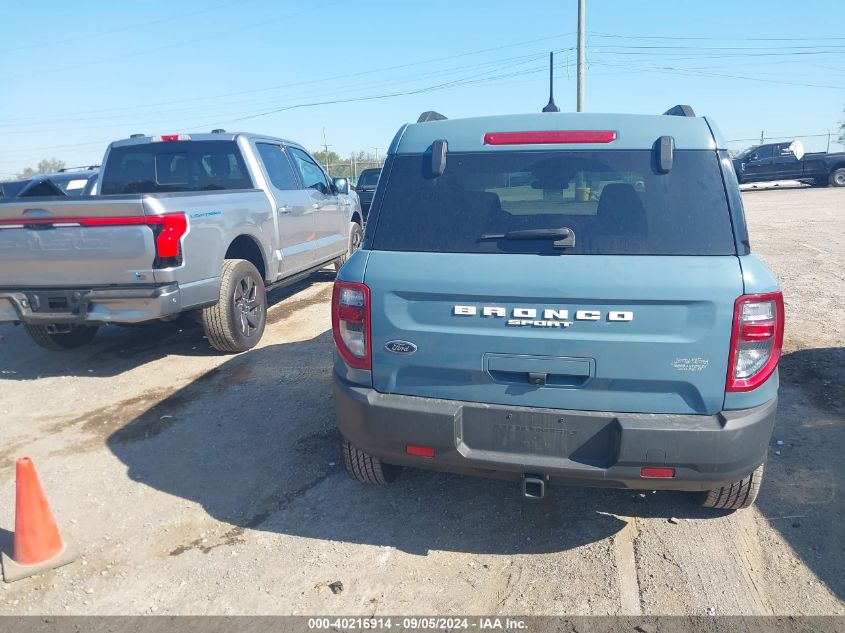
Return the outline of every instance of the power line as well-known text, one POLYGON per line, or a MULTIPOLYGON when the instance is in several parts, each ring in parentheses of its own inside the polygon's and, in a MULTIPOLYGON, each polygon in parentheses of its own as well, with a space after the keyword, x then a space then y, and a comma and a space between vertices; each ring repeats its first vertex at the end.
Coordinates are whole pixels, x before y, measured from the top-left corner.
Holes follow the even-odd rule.
MULTIPOLYGON (((347 87, 333 82, 327 82, 331 89, 297 95, 286 92, 286 98, 310 99, 325 95, 334 95, 341 91, 346 94, 364 91, 373 88, 380 88, 386 85, 393 86, 412 80, 419 86, 419 79, 430 76, 443 77, 481 68, 489 68, 486 72, 498 71, 532 62, 544 58, 547 53, 543 52, 492 60, 479 63, 453 67, 447 71, 437 70, 396 77, 383 78, 369 83, 356 82, 347 87)), ((177 112, 194 113, 197 109, 192 107, 181 110, 170 109, 159 113, 153 112, 140 114, 137 116, 156 116, 152 119, 128 118, 133 115, 110 115, 110 116, 74 118, 68 121, 99 121, 93 125, 78 125, 62 128, 63 133, 69 130, 103 129, 111 125, 103 123, 110 119, 119 119, 120 123, 114 125, 124 129, 128 127, 142 127, 148 124, 159 123, 165 115, 170 122, 169 126, 174 126, 173 117, 177 112)), ((272 98, 268 102, 263 100, 258 102, 236 102, 228 104, 220 104, 224 109, 215 116, 221 117, 232 116, 232 110, 238 108, 243 112, 243 108, 278 105, 278 98, 272 98)), ((28 128, 19 124, 4 124, 9 130, 5 131, 5 135, 28 134, 46 129, 42 122, 34 127, 28 128)), ((46 123, 48 125, 62 125, 60 121, 46 123)))
POLYGON ((254 1, 255 0, 236 0, 198 10, 140 23, 132 23, 125 26, 112 28, 97 32, 72 36, 60 39, 54 39, 46 40, 39 38, 36 43, 12 47, 0 48, 0 52, 11 52, 36 48, 41 49, 75 41, 89 39, 103 35, 108 35, 141 29, 147 27, 215 11, 227 7, 254 1))
MULTIPOLYGON (((79 121, 79 115, 94 114, 109 112, 123 112, 130 110, 164 106, 170 107, 175 104, 193 103, 198 101, 213 100, 231 96, 236 96, 259 93, 306 85, 331 83, 335 80, 353 78, 395 70, 407 68, 491 52, 565 37, 573 33, 564 33, 541 38, 537 38, 444 56, 411 62, 370 70, 327 77, 299 82, 295 82, 266 87, 222 93, 198 97, 117 108, 110 108, 72 112, 64 112, 61 119, 51 119, 57 121, 79 121)), ((41 124, 50 120, 43 117, 34 117, 30 118, 6 119, 0 127, 11 127, 15 124, 8 121, 35 121, 41 124)))
POLYGON ((845 37, 834 36, 828 37, 823 36, 805 37, 726 37, 700 36, 637 36, 605 33, 599 32, 590 32, 590 36, 609 38, 644 40, 694 40, 717 41, 806 41, 833 40, 845 40, 845 37))
MULTIPOLYGON (((259 22, 249 24, 190 39, 181 39, 170 44, 134 51, 119 55, 114 55, 98 60, 87 62, 86 67, 111 63, 116 60, 125 59, 163 50, 175 48, 213 38, 220 38, 241 31, 264 26, 271 23, 299 16, 314 11, 321 10, 340 3, 345 0, 333 0, 318 6, 313 6, 296 12, 273 18, 268 18, 259 22)), ((70 70, 79 70, 79 63, 72 66, 67 66, 28 72, 21 75, 8 76, 7 80, 19 79, 27 77, 47 75, 70 70)))

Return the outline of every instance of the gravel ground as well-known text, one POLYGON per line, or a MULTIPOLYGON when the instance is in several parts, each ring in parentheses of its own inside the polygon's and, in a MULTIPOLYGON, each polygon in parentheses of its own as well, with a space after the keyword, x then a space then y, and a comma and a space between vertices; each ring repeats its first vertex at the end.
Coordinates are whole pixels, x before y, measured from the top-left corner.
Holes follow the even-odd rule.
POLYGON ((13 523, 14 457, 33 456, 65 537, 81 554, 75 564, 0 588, 0 614, 458 614, 845 614, 845 460, 841 459, 845 438, 845 325, 837 318, 845 290, 845 190, 798 188, 744 192, 753 248, 780 277, 787 301, 787 336, 782 368, 781 407, 767 473, 757 508, 728 515, 704 512, 685 494, 556 488, 543 503, 522 501, 514 484, 423 472, 406 472, 391 489, 373 489, 350 482, 340 466, 329 385, 331 350, 329 311, 331 276, 326 273, 274 296, 270 323, 261 347, 235 358, 213 354, 196 327, 187 323, 106 329, 88 350, 56 355, 35 347, 18 328, 0 325, 0 546, 8 551, 13 523))

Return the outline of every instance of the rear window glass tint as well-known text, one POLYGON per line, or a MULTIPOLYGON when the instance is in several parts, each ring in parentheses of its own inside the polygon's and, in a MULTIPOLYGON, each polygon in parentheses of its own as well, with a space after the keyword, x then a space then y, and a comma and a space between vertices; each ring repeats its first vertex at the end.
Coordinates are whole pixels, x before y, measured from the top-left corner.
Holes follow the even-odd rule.
POLYGON ((380 206, 371 248, 380 250, 471 253, 718 255, 736 254, 729 211, 716 153, 709 151, 675 151, 673 168, 667 175, 656 172, 652 152, 647 150, 591 151, 485 152, 447 155, 445 174, 435 178, 427 175, 427 155, 402 155, 395 157, 380 206), (575 232, 575 248, 556 250, 551 239, 529 240, 481 239, 486 236, 528 229, 557 229, 565 227, 575 232))
POLYGON ((247 189, 253 186, 239 149, 234 141, 179 141, 167 143, 151 143, 111 148, 102 176, 101 191, 103 195, 116 194, 247 189))

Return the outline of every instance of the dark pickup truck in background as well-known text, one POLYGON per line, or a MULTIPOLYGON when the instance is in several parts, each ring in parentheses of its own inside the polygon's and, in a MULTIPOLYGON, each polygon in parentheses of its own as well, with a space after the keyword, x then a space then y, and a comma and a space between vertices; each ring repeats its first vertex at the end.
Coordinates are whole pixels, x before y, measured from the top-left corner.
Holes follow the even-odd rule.
POLYGON ((355 190, 359 196, 363 218, 366 221, 381 171, 381 168, 370 168, 362 171, 355 186, 355 190))
POLYGON ((48 196, 74 196, 93 195, 99 175, 99 165, 81 168, 67 168, 51 174, 38 174, 25 179, 5 182, 0 183, 0 199, 9 199, 23 197, 48 196))
POLYGON ((799 142, 794 141, 759 145, 749 148, 732 159, 739 183, 745 183, 782 180, 796 180, 820 186, 845 187, 845 152, 833 153, 805 153, 799 142))

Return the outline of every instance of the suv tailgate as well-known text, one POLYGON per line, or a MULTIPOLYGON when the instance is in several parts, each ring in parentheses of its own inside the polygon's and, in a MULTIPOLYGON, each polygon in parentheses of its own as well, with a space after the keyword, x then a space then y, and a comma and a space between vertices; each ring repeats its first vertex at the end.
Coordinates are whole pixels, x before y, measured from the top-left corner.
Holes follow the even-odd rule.
POLYGON ((531 407, 626 412, 713 414, 721 410, 724 397, 734 300, 743 293, 740 265, 736 256, 559 256, 421 253, 376 251, 370 252, 364 279, 371 293, 373 385, 379 392, 531 407), (537 321, 569 321, 571 326, 508 325, 516 309, 537 311, 537 321), (409 341, 418 347, 413 354, 393 353, 384 346, 391 341, 409 341), (544 319, 546 309, 569 311, 565 318, 544 319), (545 375, 546 385, 531 384, 531 374, 545 375), (496 310, 484 317, 483 308, 504 308, 506 317, 496 310), (633 313, 631 320, 610 320, 625 317, 623 313, 633 313))

